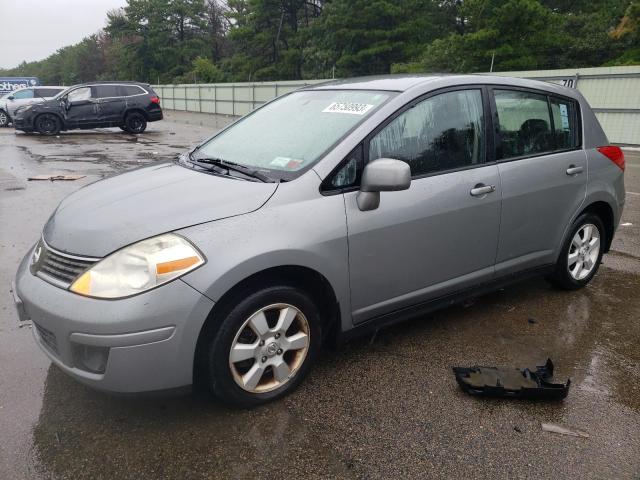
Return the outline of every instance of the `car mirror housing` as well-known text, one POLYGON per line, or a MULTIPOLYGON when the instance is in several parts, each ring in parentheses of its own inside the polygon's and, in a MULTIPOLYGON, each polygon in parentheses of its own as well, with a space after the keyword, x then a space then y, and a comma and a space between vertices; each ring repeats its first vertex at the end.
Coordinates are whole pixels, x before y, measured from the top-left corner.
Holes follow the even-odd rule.
POLYGON ((9 100, 14 100, 15 97, 12 95, 11 95, 6 98, 9 100))
POLYGON ((406 190, 410 187, 411 181, 411 173, 409 165, 405 162, 399 160, 387 158, 381 158, 371 162, 365 167, 363 172, 360 190, 357 197, 357 203, 360 210, 365 211, 373 210, 378 208, 380 200, 380 192, 385 191, 395 191, 406 190))

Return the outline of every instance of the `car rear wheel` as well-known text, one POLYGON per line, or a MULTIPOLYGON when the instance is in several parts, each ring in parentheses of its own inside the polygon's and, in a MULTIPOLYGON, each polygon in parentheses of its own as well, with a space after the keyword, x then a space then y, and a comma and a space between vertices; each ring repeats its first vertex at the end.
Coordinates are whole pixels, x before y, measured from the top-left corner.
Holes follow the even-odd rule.
POLYGON ((600 218, 592 213, 586 213, 577 218, 570 230, 557 262, 555 271, 551 277, 552 282, 563 289, 574 290, 584 287, 589 283, 596 273, 601 262, 606 238, 604 226, 600 218))
POLYGON ((59 133, 61 128, 61 123, 58 117, 52 114, 42 114, 36 118, 35 124, 36 128, 39 133, 45 135, 55 135, 59 133))
POLYGON ((264 288, 246 296, 225 314, 225 318, 217 331, 203 346, 206 363, 204 379, 214 394, 227 403, 244 407, 256 406, 276 399, 292 391, 308 372, 320 346, 321 333, 319 313, 314 303, 305 292, 290 286, 283 285, 264 288))
POLYGON ((125 119, 125 124, 123 130, 131 133, 138 134, 142 133, 146 130, 147 124, 146 118, 142 114, 137 112, 134 112, 127 115, 125 119))
POLYGON ((8 126, 10 122, 7 113, 2 110, 0 110, 0 128, 2 127, 6 127, 8 126))

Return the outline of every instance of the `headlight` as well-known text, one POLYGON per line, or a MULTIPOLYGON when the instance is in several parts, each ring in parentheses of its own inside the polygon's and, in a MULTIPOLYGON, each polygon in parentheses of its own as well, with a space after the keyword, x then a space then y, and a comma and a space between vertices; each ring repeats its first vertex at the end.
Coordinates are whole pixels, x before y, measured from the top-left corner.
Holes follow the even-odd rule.
POLYGON ((202 265, 205 261, 203 255, 187 240, 175 234, 163 234, 128 246, 108 256, 97 263, 75 280, 69 290, 82 295, 101 298, 119 298, 137 294, 171 281, 202 265))

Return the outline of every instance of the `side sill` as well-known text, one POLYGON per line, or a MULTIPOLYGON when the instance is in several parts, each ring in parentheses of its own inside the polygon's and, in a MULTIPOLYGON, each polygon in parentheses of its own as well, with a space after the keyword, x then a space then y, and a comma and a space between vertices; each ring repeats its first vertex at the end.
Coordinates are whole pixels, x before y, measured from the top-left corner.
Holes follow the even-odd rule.
POLYGON ((348 340, 388 326, 451 306, 465 300, 486 294, 508 285, 548 274, 553 272, 555 265, 550 264, 507 275, 491 281, 487 282, 431 300, 407 307, 372 318, 340 334, 338 341, 342 343, 348 340))

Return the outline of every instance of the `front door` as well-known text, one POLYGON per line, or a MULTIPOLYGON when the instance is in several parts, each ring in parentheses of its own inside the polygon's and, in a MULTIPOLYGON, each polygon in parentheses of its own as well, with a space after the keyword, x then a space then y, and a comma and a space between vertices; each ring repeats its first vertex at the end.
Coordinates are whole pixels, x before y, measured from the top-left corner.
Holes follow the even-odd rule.
POLYGON ((486 145, 487 133, 484 96, 482 88, 468 88, 448 91, 415 102, 386 123, 365 144, 368 161, 385 157, 406 161, 412 169, 412 184, 407 191, 381 193, 380 207, 371 211, 359 211, 356 201, 357 192, 345 193, 345 206, 347 214, 352 315, 355 324, 374 317, 439 297, 492 278, 499 230, 501 189, 497 166, 493 163, 486 163, 486 145))
POLYGON ((97 126, 98 122, 98 105, 96 100, 92 96, 91 87, 81 87, 71 91, 67 96, 66 103, 66 116, 65 121, 68 128, 89 128, 97 126))
POLYGON ((504 275, 530 268, 554 263, 564 234, 572 218, 586 198, 587 168, 585 152, 579 147, 580 141, 577 126, 577 107, 575 101, 547 95, 543 92, 497 88, 493 90, 495 118, 497 127, 497 146, 498 166, 502 183, 503 199, 499 246, 496 262, 496 275, 504 275))

